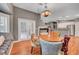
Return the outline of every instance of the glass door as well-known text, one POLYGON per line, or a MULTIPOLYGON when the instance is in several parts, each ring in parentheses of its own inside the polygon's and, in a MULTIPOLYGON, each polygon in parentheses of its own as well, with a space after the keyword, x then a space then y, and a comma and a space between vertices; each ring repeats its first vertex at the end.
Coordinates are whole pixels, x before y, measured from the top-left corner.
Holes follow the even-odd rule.
POLYGON ((25 39, 27 40, 30 39, 32 34, 35 33, 35 21, 26 19, 20 18, 18 18, 18 36, 19 40, 24 40, 22 39, 26 40, 25 39))

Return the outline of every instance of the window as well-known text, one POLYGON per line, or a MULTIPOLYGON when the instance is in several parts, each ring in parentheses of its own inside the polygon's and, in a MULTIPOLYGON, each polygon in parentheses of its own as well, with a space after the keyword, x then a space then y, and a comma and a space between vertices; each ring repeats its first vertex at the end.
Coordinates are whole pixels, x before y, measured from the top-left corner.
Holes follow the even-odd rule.
POLYGON ((0 14, 0 32, 9 32, 9 15, 1 13, 0 14))

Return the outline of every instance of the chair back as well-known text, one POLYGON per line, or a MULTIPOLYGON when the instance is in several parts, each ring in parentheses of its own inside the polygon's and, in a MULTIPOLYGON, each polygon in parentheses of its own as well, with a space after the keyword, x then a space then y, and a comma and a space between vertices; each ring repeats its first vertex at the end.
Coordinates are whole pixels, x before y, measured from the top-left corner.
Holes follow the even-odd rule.
POLYGON ((62 42, 50 42, 40 39, 40 43, 43 56, 44 55, 58 55, 59 51, 60 51, 62 46, 62 42))

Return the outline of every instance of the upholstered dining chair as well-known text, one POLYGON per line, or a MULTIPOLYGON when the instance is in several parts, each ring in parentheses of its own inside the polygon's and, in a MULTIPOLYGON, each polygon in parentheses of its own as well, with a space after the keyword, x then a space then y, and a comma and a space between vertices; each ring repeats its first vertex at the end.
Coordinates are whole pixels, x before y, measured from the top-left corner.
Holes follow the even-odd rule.
POLYGON ((40 39, 40 44, 42 52, 42 55, 58 55, 60 50, 61 50, 62 44, 62 42, 49 42, 42 39, 40 39))

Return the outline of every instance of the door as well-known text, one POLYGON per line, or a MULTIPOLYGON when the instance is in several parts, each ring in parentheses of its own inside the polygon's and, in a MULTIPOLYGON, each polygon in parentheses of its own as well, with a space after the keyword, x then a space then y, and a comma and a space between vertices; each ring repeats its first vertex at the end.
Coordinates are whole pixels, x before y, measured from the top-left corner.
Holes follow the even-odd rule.
POLYGON ((30 20, 21 18, 18 18, 18 36, 19 40, 23 40, 24 38, 24 40, 27 39, 25 40, 31 39, 31 36, 34 32, 35 35, 35 21, 34 20, 30 20))

